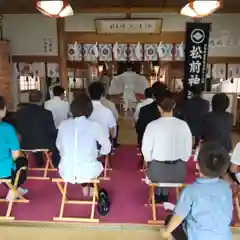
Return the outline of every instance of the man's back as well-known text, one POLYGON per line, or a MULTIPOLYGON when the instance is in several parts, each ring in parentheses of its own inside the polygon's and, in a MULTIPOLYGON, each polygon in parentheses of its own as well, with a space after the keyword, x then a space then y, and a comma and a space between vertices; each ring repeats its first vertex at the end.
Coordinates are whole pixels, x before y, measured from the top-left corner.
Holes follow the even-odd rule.
POLYGON ((45 109, 51 111, 53 116, 56 128, 58 128, 60 124, 62 121, 67 119, 69 111, 69 104, 68 102, 63 100, 59 97, 54 97, 54 98, 45 102, 45 109))
POLYGON ((16 130, 20 133, 21 137, 21 148, 28 149, 33 149, 50 148, 54 143, 56 139, 56 130, 53 119, 52 113, 35 104, 30 104, 17 112, 16 121, 16 130))
POLYGON ((101 102, 99 101, 92 101, 93 105, 93 111, 89 118, 89 120, 96 122, 98 122, 102 127, 105 133, 109 136, 110 129, 116 127, 116 121, 113 114, 107 107, 103 106, 101 102))
POLYGON ((119 117, 119 115, 115 105, 114 102, 111 101, 104 97, 100 99, 102 100, 101 101, 102 105, 109 109, 113 114, 116 120, 117 121, 119 117))
POLYGON ((229 153, 232 149, 231 133, 233 122, 233 115, 227 112, 209 112, 209 113, 205 115, 202 123, 201 132, 202 138, 207 141, 216 141, 222 144, 229 153))
POLYGON ((199 96, 196 96, 191 99, 187 100, 184 105, 183 109, 183 113, 184 117, 188 124, 191 130, 193 136, 197 136, 200 134, 200 130, 203 118, 205 114, 209 112, 209 102, 199 96))
POLYGON ((155 101, 145 106, 140 109, 140 112, 138 120, 136 124, 136 129, 139 139, 142 139, 144 132, 148 124, 153 121, 161 117, 161 115, 158 109, 156 102, 155 101))

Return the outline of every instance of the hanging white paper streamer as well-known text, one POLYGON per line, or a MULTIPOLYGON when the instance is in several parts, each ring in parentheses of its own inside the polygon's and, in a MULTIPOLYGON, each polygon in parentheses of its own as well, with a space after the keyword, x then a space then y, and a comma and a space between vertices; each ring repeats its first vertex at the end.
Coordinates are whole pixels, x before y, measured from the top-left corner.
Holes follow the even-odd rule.
POLYGON ((178 51, 179 49, 179 56, 180 58, 184 58, 185 52, 184 50, 186 49, 184 49, 185 47, 185 46, 183 42, 179 45, 178 51))
POLYGON ((164 47, 162 43, 163 42, 160 42, 157 48, 157 52, 160 59, 164 57, 164 53, 163 48, 164 47))
POLYGON ((97 43, 93 46, 94 52, 95 60, 97 60, 99 56, 98 43, 96 42, 97 43))
POLYGON ((113 47, 113 54, 114 60, 118 61, 119 51, 119 47, 117 42, 116 42, 113 47))
POLYGON ((138 43, 135 50, 136 56, 138 60, 141 60, 141 45, 139 41, 138 43))

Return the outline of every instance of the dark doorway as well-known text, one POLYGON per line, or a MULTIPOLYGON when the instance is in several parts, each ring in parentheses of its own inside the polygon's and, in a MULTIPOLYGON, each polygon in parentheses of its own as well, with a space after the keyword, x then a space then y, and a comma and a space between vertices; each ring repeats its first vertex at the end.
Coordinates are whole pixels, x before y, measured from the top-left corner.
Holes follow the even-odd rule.
POLYGON ((128 68, 131 68, 133 72, 135 72, 139 74, 140 74, 141 65, 140 62, 130 62, 132 63, 124 62, 118 62, 117 67, 117 74, 119 75, 125 72, 125 70, 126 72, 128 68))

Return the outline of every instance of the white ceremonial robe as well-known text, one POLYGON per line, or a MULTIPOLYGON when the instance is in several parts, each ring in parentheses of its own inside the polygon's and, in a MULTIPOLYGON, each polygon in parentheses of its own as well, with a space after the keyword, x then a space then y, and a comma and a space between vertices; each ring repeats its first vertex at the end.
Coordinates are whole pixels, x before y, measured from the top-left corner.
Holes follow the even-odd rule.
POLYGON ((129 72, 125 72, 122 74, 117 76, 111 81, 111 85, 109 89, 109 94, 112 95, 123 94, 124 108, 126 110, 129 108, 134 108, 136 104, 136 100, 135 93, 144 94, 145 89, 149 87, 149 83, 145 77, 140 75, 135 72, 133 72, 127 71, 129 72))
POLYGON ((99 177, 103 169, 102 163, 98 161, 98 157, 97 142, 101 145, 101 149, 100 154, 105 155, 109 154, 111 149, 111 144, 109 139, 99 124, 95 122, 89 120, 84 117, 74 118, 63 121, 60 125, 57 139, 56 144, 59 150, 61 158, 59 166, 59 173, 65 182, 73 183, 88 183, 93 179, 99 177))

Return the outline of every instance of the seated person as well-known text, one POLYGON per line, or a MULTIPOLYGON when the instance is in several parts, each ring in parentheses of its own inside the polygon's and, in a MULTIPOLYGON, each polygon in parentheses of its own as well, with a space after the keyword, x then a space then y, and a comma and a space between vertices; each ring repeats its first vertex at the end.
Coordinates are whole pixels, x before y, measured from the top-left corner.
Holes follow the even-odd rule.
POLYGON ((135 122, 139 121, 138 120, 139 115, 141 108, 153 102, 152 88, 150 87, 146 89, 145 90, 144 95, 145 99, 137 104, 135 109, 134 118, 135 122))
MULTIPOLYGON (((107 93, 105 88, 105 94, 104 92, 101 98, 101 101, 102 105, 108 108, 113 114, 115 118, 116 122, 118 122, 119 118, 119 115, 114 102, 113 102, 106 98, 106 95, 107 93)), ((113 137, 113 143, 112 141, 113 148, 117 148, 115 147, 119 146, 118 141, 119 125, 117 124, 116 135, 114 139, 113 137)))
POLYGON ((229 165, 229 159, 228 152, 217 142, 207 142, 209 143, 204 143, 200 150, 198 157, 198 166, 200 173, 200 178, 197 179, 196 182, 186 187, 182 192, 179 201, 178 201, 172 217, 166 227, 162 232, 164 238, 169 239, 171 232, 176 240, 180 239, 197 240, 228 240, 232 239, 230 227, 232 216, 233 207, 232 202, 232 192, 229 185, 230 184, 219 178, 225 174, 229 165))
POLYGON ((156 103, 156 99, 160 100, 159 101, 163 100, 167 92, 167 90, 166 85, 158 81, 152 85, 152 93, 154 101, 151 103, 141 108, 140 111, 139 115, 138 120, 136 123, 136 130, 138 137, 138 143, 141 147, 141 144, 144 132, 148 124, 153 121, 157 119, 161 116, 156 103))
POLYGON ((67 119, 69 114, 69 104, 68 102, 64 100, 65 96, 65 89, 62 87, 58 85, 53 88, 53 92, 54 98, 45 102, 44 106, 46 110, 48 110, 52 112, 53 117, 56 129, 58 129, 59 126, 62 121, 67 119))
POLYGON ((61 158, 59 166, 59 173, 65 182, 76 183, 81 183, 83 187, 83 192, 84 196, 91 195, 93 194, 93 186, 88 183, 93 179, 98 178, 103 170, 103 166, 98 160, 98 151, 96 141, 101 146, 100 151, 100 155, 108 155, 111 149, 111 144, 108 137, 101 127, 99 123, 91 121, 87 118, 92 114, 93 108, 92 102, 85 93, 80 95, 76 96, 71 104, 70 108, 73 118, 64 121, 60 124, 56 144, 59 150, 61 158))
POLYGON ((231 179, 232 180, 238 184, 240 184, 240 141, 235 147, 232 154, 231 158, 231 162, 229 170, 229 172, 231 179))
POLYGON ((191 89, 193 93, 194 94, 192 98, 187 100, 186 101, 183 106, 182 113, 184 118, 188 124, 191 130, 192 134, 195 138, 195 142, 194 147, 195 149, 197 147, 200 141, 201 135, 200 130, 201 132, 201 125, 204 117, 209 111, 209 101, 206 100, 202 98, 202 90, 198 87, 195 86, 191 89))
MULTIPOLYGON (((186 173, 186 163, 190 158, 192 151, 192 137, 191 132, 186 122, 179 119, 173 116, 173 110, 176 104, 171 98, 165 98, 163 101, 157 102, 159 110, 162 113, 160 118, 149 123, 144 134, 142 144, 142 152, 144 159, 147 164, 147 177, 154 183, 183 183, 186 173)), ((155 195, 156 202, 168 202, 168 189, 164 188, 157 188, 155 195)))
MULTIPOLYGON (((58 151, 55 144, 57 133, 54 122, 52 114, 50 111, 44 109, 41 105, 43 98, 41 91, 31 91, 29 95, 29 101, 30 103, 19 110, 16 115, 16 128, 21 137, 21 149, 33 150, 36 149, 49 149, 52 153, 52 161, 54 166, 57 167, 59 162, 60 158, 58 151)), ((40 152, 33 154, 35 155, 36 163, 38 167, 43 167, 44 163, 43 154, 40 152)))
MULTIPOLYGON (((24 162, 24 165, 27 165, 26 158, 24 161, 23 155, 21 155, 19 143, 16 132, 13 126, 8 123, 2 121, 6 114, 6 107, 4 99, 1 95, 0 98, 0 178, 3 179, 12 179, 12 184, 14 184, 17 169, 16 165, 16 161, 24 162)), ((27 189, 24 189, 19 186, 25 182, 26 178, 22 175, 20 175, 19 181, 18 190, 21 195, 25 195, 28 191, 27 189)), ((10 200, 11 196, 11 191, 9 191, 7 195, 7 199, 10 200)))
POLYGON ((103 129, 103 130, 108 137, 116 138, 117 126, 116 119, 111 111, 101 103, 101 97, 104 95, 105 89, 102 83, 100 82, 92 82, 88 88, 88 90, 89 94, 92 101, 93 106, 93 110, 89 118, 89 120, 99 123, 103 129))
POLYGON ((230 101, 228 97, 225 93, 218 93, 213 96, 212 101, 212 111, 208 113, 204 116, 201 128, 201 138, 205 141, 216 141, 220 143, 229 153, 232 149, 231 130, 232 132, 233 120, 234 119, 232 114, 226 111, 229 106, 229 101, 230 101))

